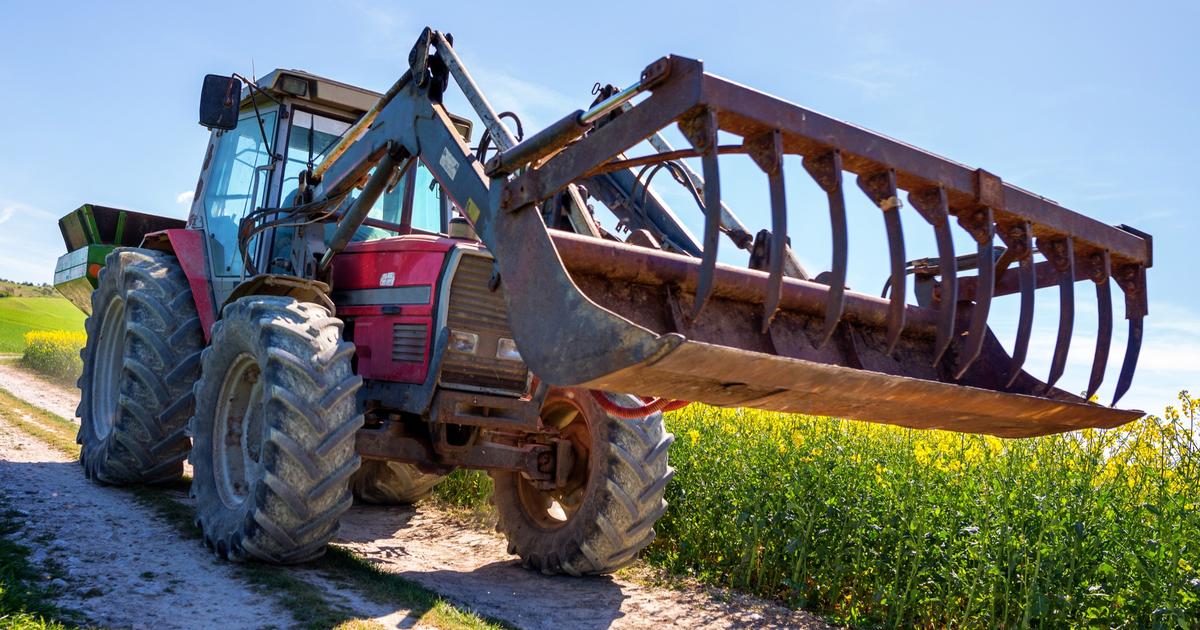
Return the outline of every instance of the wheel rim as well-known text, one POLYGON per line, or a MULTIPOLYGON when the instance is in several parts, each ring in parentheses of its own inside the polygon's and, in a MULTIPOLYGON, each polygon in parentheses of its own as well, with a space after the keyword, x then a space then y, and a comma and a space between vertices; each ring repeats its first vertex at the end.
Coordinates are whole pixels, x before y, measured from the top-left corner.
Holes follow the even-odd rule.
POLYGON ((214 470, 219 495, 227 507, 235 508, 243 504, 261 477, 261 453, 264 409, 260 367, 252 355, 240 354, 227 371, 220 390, 213 424, 214 470))
POLYGON ((574 401, 565 399, 548 402, 541 414, 544 426, 557 428, 561 437, 571 442, 574 458, 574 462, 566 485, 562 488, 547 490, 539 489, 522 476, 517 476, 517 493, 524 512, 541 528, 549 530, 560 528, 568 524, 585 502, 590 476, 590 457, 592 442, 587 413, 574 401))
POLYGON ((125 346, 125 301, 118 297, 114 297, 106 308, 101 321, 100 333, 93 359, 94 365, 91 383, 91 425, 97 439, 104 440, 111 432, 116 421, 119 410, 120 388, 125 346))

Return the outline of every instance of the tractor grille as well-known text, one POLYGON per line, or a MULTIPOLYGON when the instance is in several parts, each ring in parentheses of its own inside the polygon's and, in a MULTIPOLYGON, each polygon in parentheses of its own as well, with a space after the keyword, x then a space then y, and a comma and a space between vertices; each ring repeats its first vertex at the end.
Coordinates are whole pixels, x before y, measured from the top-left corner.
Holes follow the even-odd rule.
POLYGON ((499 392, 521 395, 525 392, 528 381, 528 371, 524 362, 496 358, 498 341, 502 338, 511 338, 506 306, 502 289, 492 292, 488 287, 492 272, 492 258, 480 255, 463 254, 451 283, 446 320, 449 330, 473 333, 480 337, 475 354, 468 354, 447 350, 442 367, 441 382, 447 385, 469 389, 499 392))
POLYGON ((425 342, 427 334, 427 324, 393 324, 392 361, 399 362, 424 363, 425 355, 425 342))

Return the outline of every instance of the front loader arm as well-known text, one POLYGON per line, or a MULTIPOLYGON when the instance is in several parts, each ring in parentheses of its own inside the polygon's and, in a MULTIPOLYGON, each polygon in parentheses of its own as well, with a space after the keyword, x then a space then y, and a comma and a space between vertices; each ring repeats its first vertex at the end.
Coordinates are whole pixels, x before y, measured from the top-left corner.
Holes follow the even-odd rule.
MULTIPOLYGON (((1124 292, 1131 334, 1115 397, 1129 389, 1146 309, 1145 274, 1151 263, 1150 239, 1133 229, 1108 226, 1003 182, 983 169, 973 169, 710 75, 694 60, 669 56, 649 65, 635 85, 588 110, 571 114, 481 164, 459 137, 440 99, 448 76, 434 77, 429 67, 447 67, 487 125, 500 124, 442 35, 426 30, 413 55, 412 68, 392 89, 368 127, 349 136, 337 159, 324 165, 315 197, 332 201, 366 180, 365 190, 344 214, 339 232, 353 233, 396 166, 419 158, 466 216, 496 260, 514 339, 529 369, 548 384, 623 391, 635 394, 1016 437, 1118 425, 1140 416, 1140 412, 1105 408, 1054 387, 1055 370, 1047 384, 1021 369, 1029 336, 1021 334, 1010 357, 986 325, 992 297, 1018 286, 1023 322, 1031 316, 1033 293, 1053 277, 1065 297, 1076 280, 1091 280, 1103 308, 1115 282, 1124 292), (698 257, 548 230, 537 207, 580 181, 627 170, 631 161, 644 163, 699 156, 703 165, 705 224, 698 257), (717 244, 722 225, 718 155, 745 154, 762 169, 770 189, 769 255, 757 270, 717 264, 717 244), (800 155, 805 169, 827 195, 834 239, 832 270, 821 283, 787 272, 787 219, 782 168, 784 154, 800 155), (881 299, 845 288, 847 243, 844 172, 858 175, 858 187, 881 209, 891 263, 892 294, 881 299), (931 303, 911 304, 906 301, 900 190, 915 209, 904 214, 913 226, 934 230, 939 244, 939 296, 931 303), (627 159, 626 151, 676 123, 691 149, 627 159), (950 229, 964 229, 977 243, 978 272, 958 278, 950 229), (741 145, 717 145, 718 131, 742 137, 741 145), (1005 257, 992 258, 996 237, 1008 246, 1005 257), (596 120, 620 107, 624 112, 598 127, 596 120), (430 63, 430 46, 451 63, 430 63), (628 108, 634 96, 650 95, 628 108)), ((1111 316, 1102 321, 1088 396, 1099 386, 1111 334, 1111 316)), ((1066 359, 1062 340, 1052 362, 1057 369, 1066 359)), ((1070 314, 1065 308, 1059 318, 1070 331, 1070 314)), ((336 254, 337 238, 323 263, 336 254)))
MULTIPOLYGON (((589 381, 633 363, 643 362, 659 356, 683 340, 677 335, 660 336, 597 305, 577 287, 564 267, 539 212, 530 205, 527 212, 501 212, 501 187, 484 174, 483 168, 456 131, 443 105, 431 99, 427 89, 410 80, 379 113, 374 123, 329 166, 316 192, 317 198, 337 198, 383 161, 398 164, 409 158, 420 159, 473 225, 482 242, 494 256, 509 305, 510 324, 525 362, 540 379, 552 384, 573 384, 589 381)), ((381 190, 373 190, 369 182, 337 228, 352 233, 363 220, 355 211, 372 206, 381 190)), ((387 177, 376 172, 371 179, 387 177)))

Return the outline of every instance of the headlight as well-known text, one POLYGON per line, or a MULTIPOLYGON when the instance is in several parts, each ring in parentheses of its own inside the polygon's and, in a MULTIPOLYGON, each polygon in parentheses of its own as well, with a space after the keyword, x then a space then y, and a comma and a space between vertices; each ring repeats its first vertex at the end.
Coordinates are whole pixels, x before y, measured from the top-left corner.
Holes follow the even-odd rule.
POLYGON ((505 338, 500 338, 497 345, 496 357, 499 359, 513 361, 521 361, 522 358, 513 339, 505 338))
POLYGON ((450 335, 449 346, 451 351, 468 354, 475 354, 478 346, 479 338, 477 334, 463 331, 452 331, 450 335))

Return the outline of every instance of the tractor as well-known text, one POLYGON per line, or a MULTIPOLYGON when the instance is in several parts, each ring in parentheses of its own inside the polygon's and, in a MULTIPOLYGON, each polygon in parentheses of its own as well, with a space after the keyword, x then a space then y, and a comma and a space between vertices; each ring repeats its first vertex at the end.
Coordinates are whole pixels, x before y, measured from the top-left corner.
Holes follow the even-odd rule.
POLYGON ((87 477, 101 484, 156 484, 180 479, 186 459, 203 542, 221 558, 297 564, 321 556, 353 500, 377 504, 412 504, 457 467, 490 473, 499 529, 526 566, 546 573, 599 574, 625 566, 652 540, 672 474, 663 413, 693 402, 811 414, 1010 437, 1117 426, 1141 415, 1093 401, 1107 365, 1113 327, 1112 284, 1122 288, 1130 333, 1115 398, 1129 390, 1140 346, 1152 239, 1131 227, 1106 225, 969 167, 704 72, 702 62, 674 55, 657 59, 627 86, 597 85, 593 102, 527 137, 516 113, 496 112, 456 53, 451 35, 426 28, 413 46, 405 73, 382 95, 297 70, 277 70, 259 79, 209 74, 202 84, 198 119, 211 133, 186 221, 86 203, 59 221, 67 249, 56 270, 55 286, 89 315, 79 406, 81 461, 87 477), (795 156, 828 203, 832 242, 830 270, 814 275, 801 265, 789 241, 784 156, 795 156), (846 172, 879 211, 882 226, 853 226, 885 235, 890 266, 882 298, 847 288, 846 172), (1094 284, 1100 317, 1088 390, 1082 397, 1058 389, 1073 332, 1075 284, 1094 284), (769 225, 753 232, 722 200, 720 161, 747 157, 761 170, 769 191, 769 225), (1060 331, 1047 379, 1024 371, 1037 290, 1057 287, 1060 331), (697 238, 650 183, 664 169, 704 217, 697 238), (1020 322, 1009 352, 987 325, 994 297, 1020 295, 1020 322), (902 217, 935 235, 937 255, 910 261, 905 254, 902 217), (442 97, 457 84, 472 116, 449 113, 442 97), (952 230, 965 230, 974 250, 957 255, 952 230), (687 144, 677 149, 663 132, 673 125, 687 144), (604 228, 597 203, 618 222, 604 228), (724 238, 735 248, 717 260, 724 238))

